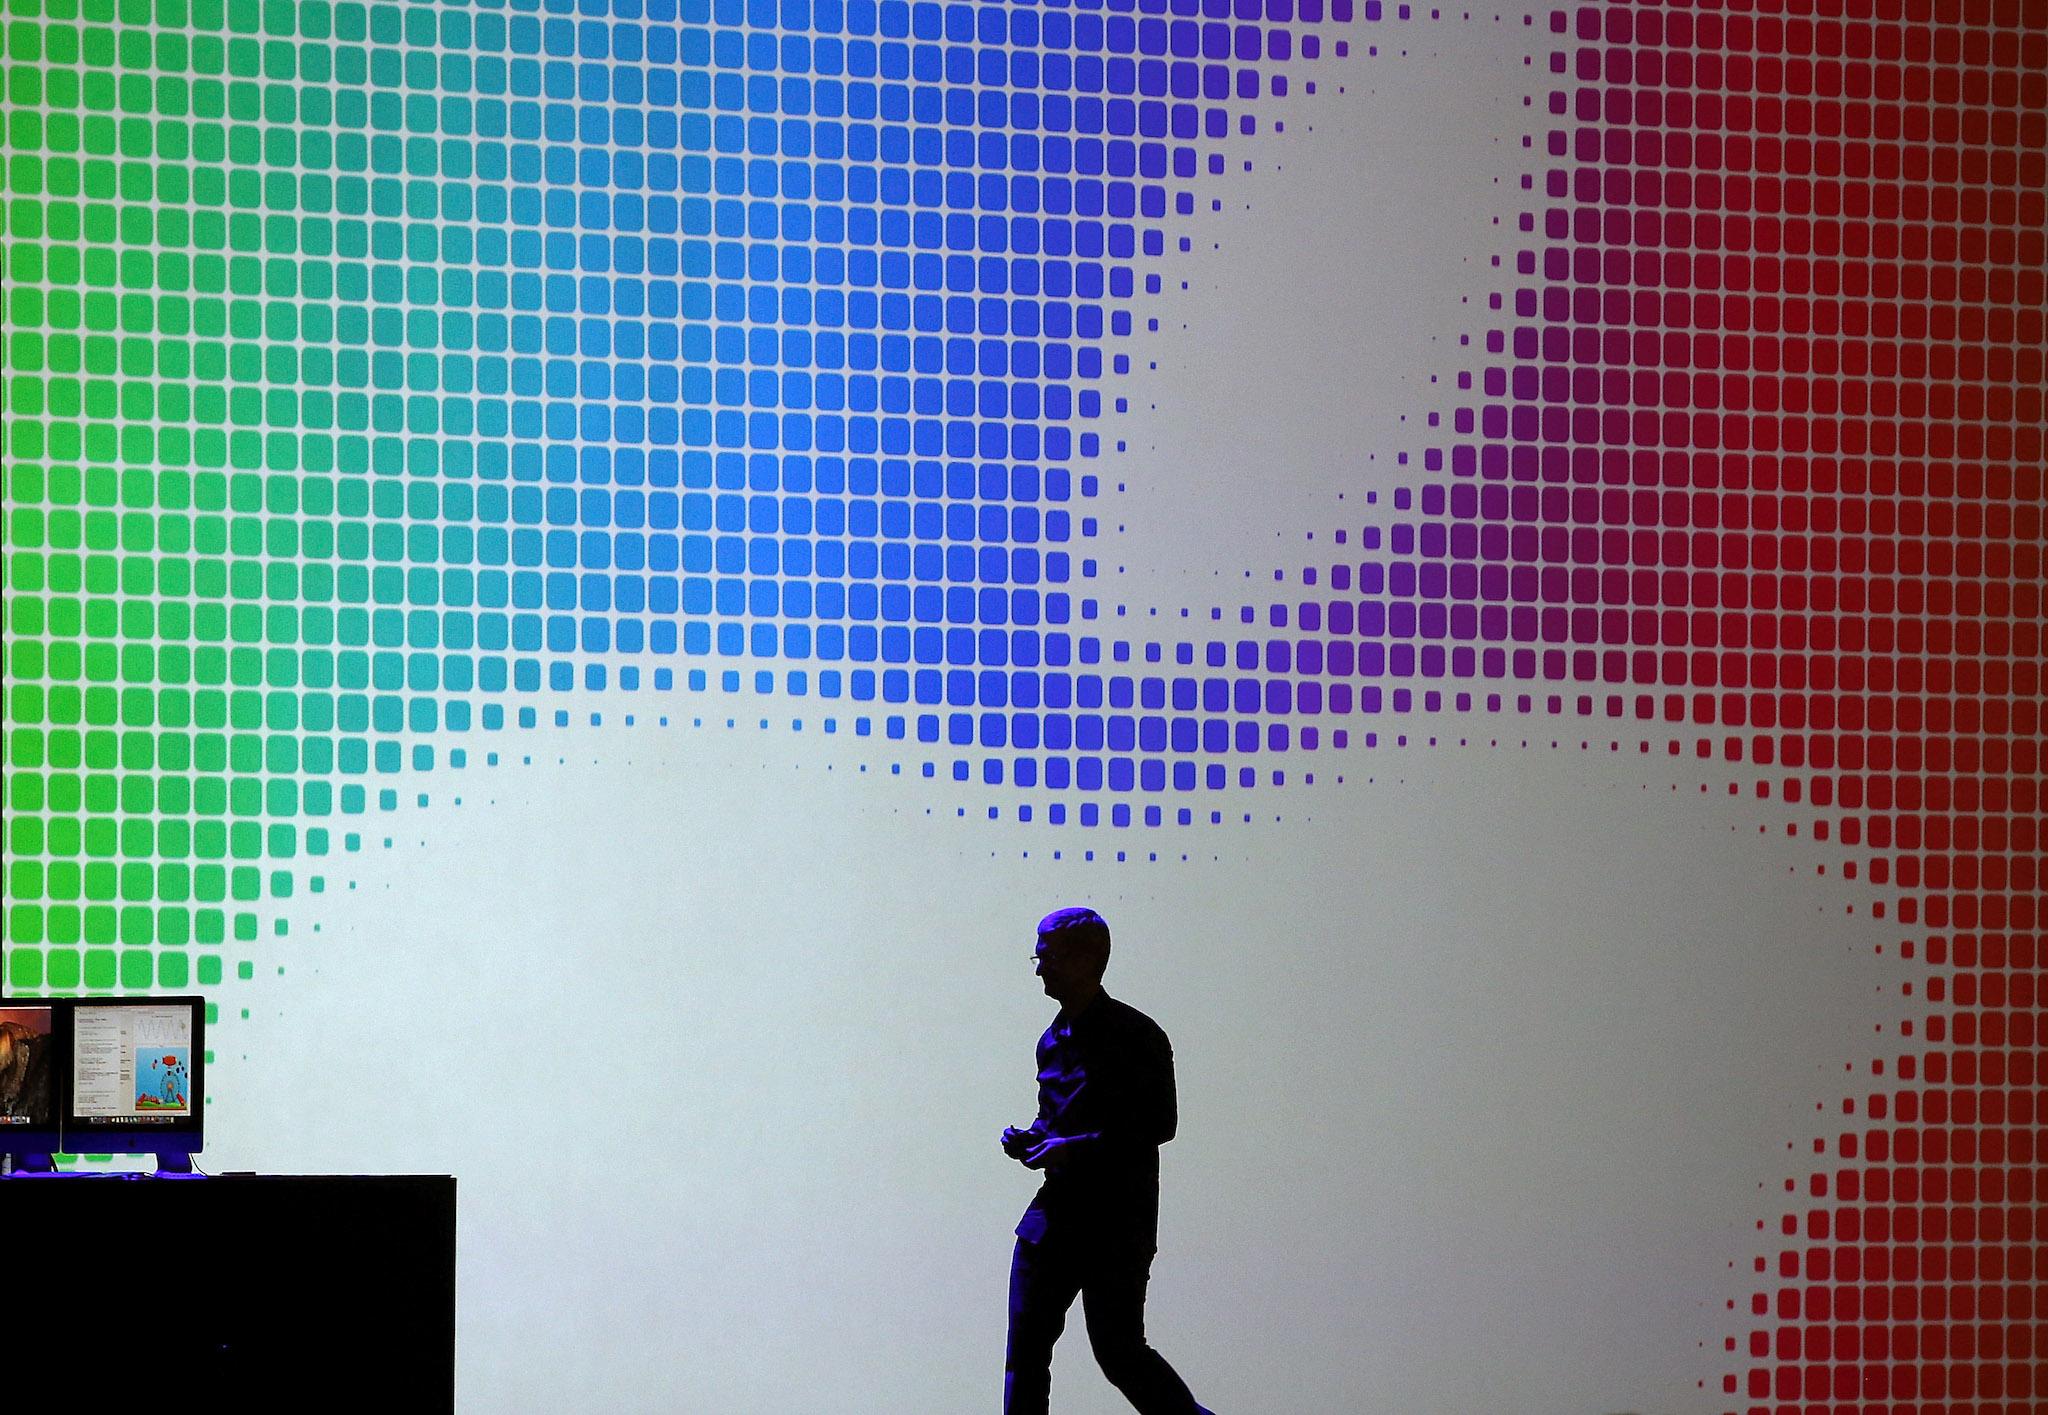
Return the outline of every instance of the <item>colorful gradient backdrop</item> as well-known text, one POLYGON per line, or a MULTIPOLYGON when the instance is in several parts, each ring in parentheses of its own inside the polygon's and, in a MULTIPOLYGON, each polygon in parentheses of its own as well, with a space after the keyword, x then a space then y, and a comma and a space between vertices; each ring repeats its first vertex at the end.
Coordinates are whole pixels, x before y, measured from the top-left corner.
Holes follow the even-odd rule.
POLYGON ((320 892, 407 782, 507 749, 575 693, 713 691, 852 739, 860 759, 919 764, 933 797, 1071 829, 1219 823, 1390 721, 1445 709, 1616 722, 1695 762, 1702 789, 1771 800, 1784 832, 1837 841, 1848 908, 1886 911, 1915 972, 1905 1047, 1849 1077, 1786 1175, 1781 1225, 1755 1235, 1754 1301, 1726 1313, 1723 1398, 1729 1411, 2023 1412, 2048 1402, 2048 1236, 2043 1232, 2042 525, 2048 286, 2048 18, 2024 0, 1590 5, 1529 25, 1530 164, 1521 227, 1501 244, 1514 290, 1468 332, 1470 366, 1411 417, 1431 439, 1380 525, 1303 526, 1333 549, 1312 565, 1248 565, 1287 588, 1161 627, 1126 618, 1098 566, 1104 481, 1119 478, 1118 398, 1174 293, 1231 142, 1259 132, 1308 60, 1371 66, 1437 27, 1500 22, 1494 14, 1318 0, 1151 0, 1090 6, 653 0, 477 6, 13 0, 5 14, 6 962, 10 993, 203 987, 226 1010, 297 893, 320 892))

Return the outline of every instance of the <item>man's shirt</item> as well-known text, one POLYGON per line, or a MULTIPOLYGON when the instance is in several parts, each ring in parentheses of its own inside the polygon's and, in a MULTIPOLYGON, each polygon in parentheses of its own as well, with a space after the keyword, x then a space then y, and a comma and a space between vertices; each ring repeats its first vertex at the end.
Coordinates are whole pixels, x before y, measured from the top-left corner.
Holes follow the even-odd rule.
POLYGON ((1102 992, 1075 1016, 1063 1009, 1037 1043, 1039 1111, 1032 1132, 1075 1140, 1071 1156, 1046 1169, 1046 1179, 1017 1228, 1017 1235, 1033 1242, 1052 1237, 1151 1249, 1157 1246, 1158 1146, 1172 1139, 1178 1126, 1171 1046, 1164 1030, 1142 1013, 1102 992))

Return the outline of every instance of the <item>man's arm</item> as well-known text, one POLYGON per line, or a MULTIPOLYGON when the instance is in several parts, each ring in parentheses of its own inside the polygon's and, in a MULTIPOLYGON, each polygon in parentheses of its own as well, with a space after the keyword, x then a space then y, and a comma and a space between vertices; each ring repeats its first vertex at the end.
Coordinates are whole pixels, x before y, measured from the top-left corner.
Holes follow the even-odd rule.
POLYGON ((1129 1055, 1130 1073, 1119 1125, 1104 1131, 1113 1142, 1137 1146, 1156 1147, 1171 1141, 1177 1132, 1177 1098, 1171 1044, 1165 1033, 1155 1025, 1144 1028, 1133 1038, 1129 1055))
POLYGON ((1140 1128, 1149 1136, 1148 1143, 1155 1146, 1170 1142, 1178 1132, 1177 1094, 1170 1041, 1163 1031, 1154 1028, 1150 1040, 1151 1053, 1146 1064, 1144 1086, 1139 1099, 1143 1115, 1140 1128))
MULTIPOLYGON (((1039 1114, 1027 1128, 1005 1127, 999 1142, 1004 1153, 1031 1167, 1028 1156, 1044 1144, 1050 1133, 1051 1120, 1047 1098, 1042 1087, 1039 1093, 1039 1114)), ((1044 1062, 1041 1042, 1040 1049, 1035 1055, 1035 1061, 1042 1070, 1044 1062)))
POLYGON ((1155 1148, 1172 1140, 1177 1132, 1177 1098, 1170 1041, 1156 1025, 1137 1029, 1115 1053, 1116 1101, 1102 1116, 1095 1131, 1050 1138, 1022 1158, 1028 1168, 1041 1168, 1084 1156, 1103 1156, 1155 1148))

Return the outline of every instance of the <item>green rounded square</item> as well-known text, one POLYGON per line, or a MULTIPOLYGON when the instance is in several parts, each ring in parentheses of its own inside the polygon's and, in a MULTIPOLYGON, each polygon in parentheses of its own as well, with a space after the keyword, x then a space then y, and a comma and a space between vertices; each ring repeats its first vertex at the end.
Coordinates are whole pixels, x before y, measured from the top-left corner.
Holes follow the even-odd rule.
POLYGON ((158 982, 163 988, 175 991, 186 987, 189 981, 190 965, 186 953, 165 950, 156 957, 158 982))
MULTIPOLYGON (((120 985, 124 991, 133 992, 147 991, 154 982, 154 953, 146 947, 137 947, 122 950, 118 957, 120 985)), ((90 970, 91 962, 90 957, 87 964, 90 970)))
MULTIPOLYGON (((25 993, 38 991, 44 986, 45 958, 43 950, 35 947, 17 945, 9 949, 7 974, 10 988, 25 993)), ((10 927, 10 937, 19 938, 25 937, 10 927)), ((40 933, 42 925, 40 917, 36 920, 36 931, 40 933)))
POLYGON ((112 948, 90 948, 85 952, 83 979, 85 988, 97 990, 111 989, 115 986, 118 975, 117 955, 112 948))

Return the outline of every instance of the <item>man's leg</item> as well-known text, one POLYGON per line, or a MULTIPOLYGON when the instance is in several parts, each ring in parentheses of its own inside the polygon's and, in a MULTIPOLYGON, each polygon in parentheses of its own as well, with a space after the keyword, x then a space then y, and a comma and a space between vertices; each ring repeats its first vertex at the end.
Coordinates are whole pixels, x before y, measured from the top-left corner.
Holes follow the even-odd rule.
POLYGON ((1055 1244, 1035 1243, 1020 1238, 1016 1243, 1010 1277, 1008 1334, 1005 1366, 1004 1415, 1046 1415, 1049 1399, 1052 1350, 1064 1327, 1067 1312, 1079 1289, 1078 1273, 1071 1256, 1055 1244))
POLYGON ((1149 1346, 1144 1335, 1144 1306, 1152 1255, 1143 1255, 1092 1265, 1082 1287, 1086 1324, 1095 1358, 1106 1376, 1141 1415, 1210 1415, 1194 1399, 1185 1384, 1161 1355, 1149 1346))

